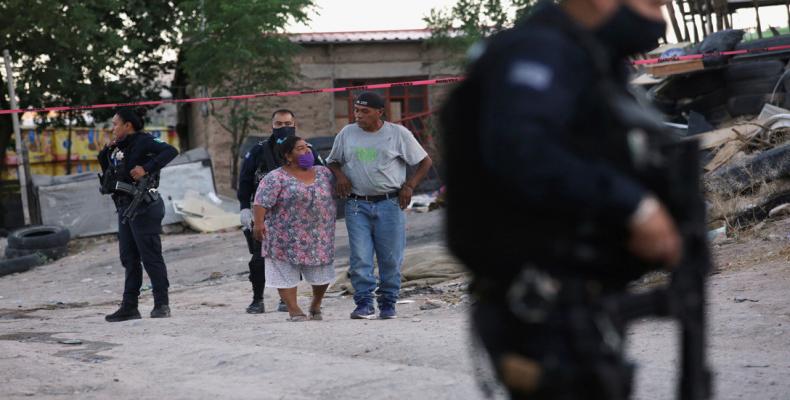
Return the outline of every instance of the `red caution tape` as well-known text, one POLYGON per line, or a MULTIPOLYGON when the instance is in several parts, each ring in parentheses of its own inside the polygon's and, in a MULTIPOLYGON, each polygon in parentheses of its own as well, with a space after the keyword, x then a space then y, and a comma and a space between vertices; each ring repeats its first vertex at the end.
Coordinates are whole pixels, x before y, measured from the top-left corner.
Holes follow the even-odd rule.
POLYGON ((757 49, 748 49, 728 51, 718 52, 712 52, 663 58, 658 58, 639 60, 632 62, 633 65, 646 65, 657 64, 667 62, 681 61, 698 59, 702 59, 707 57, 728 56, 755 53, 767 53, 777 51, 790 50, 790 45, 781 45, 779 46, 775 46, 757 49))
MULTIPOLYGON (((38 108, 0 110, 0 115, 29 112, 50 112, 79 111, 109 108, 135 106, 154 106, 164 104, 197 103, 221 100, 240 100, 267 97, 283 97, 319 93, 331 93, 356 90, 370 90, 403 86, 427 86, 458 82, 464 79, 463 77, 450 77, 446 78, 377 84, 334 88, 312 89, 297 91, 287 91, 215 97, 208 97, 184 99, 173 99, 133 102, 127 103, 98 104, 82 106, 61 106, 38 108)), ((778 51, 790 50, 790 45, 781 45, 757 49, 749 49, 706 53, 660 58, 647 59, 633 61, 632 65, 651 65, 669 62, 702 59, 707 57, 728 56, 757 53, 768 53, 778 51)))
POLYGON ((297 91, 288 91, 239 95, 215 97, 208 97, 184 99, 172 99, 124 103, 102 104, 98 104, 82 106, 62 106, 38 108, 16 109, 0 110, 0 115, 17 113, 32 112, 47 112, 54 111, 59 112, 76 110, 79 111, 108 108, 138 106, 154 106, 163 104, 196 103, 223 100, 240 100, 267 97, 283 97, 319 93, 331 93, 356 90, 370 90, 395 87, 410 86, 424 86, 444 84, 458 82, 464 79, 463 77, 450 77, 446 78, 412 81, 376 84, 334 88, 312 89, 297 91))

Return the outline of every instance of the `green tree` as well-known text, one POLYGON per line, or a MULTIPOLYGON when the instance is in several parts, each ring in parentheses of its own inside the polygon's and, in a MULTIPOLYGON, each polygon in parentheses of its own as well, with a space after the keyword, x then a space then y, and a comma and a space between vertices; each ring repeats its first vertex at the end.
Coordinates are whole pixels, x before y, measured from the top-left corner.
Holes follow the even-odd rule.
MULTIPOLYGON (((38 107, 125 102, 145 98, 158 97, 160 88, 157 79, 173 65, 165 61, 167 50, 177 46, 177 2, 157 0, 0 0, 0 50, 8 49, 12 56, 18 102, 21 107, 38 107)), ((11 143, 12 133, 11 115, 1 115, 0 120, 0 171, 5 167, 5 152, 11 143)), ((0 77, 0 109, 10 109, 4 65, 0 77)), ((94 110, 93 117, 99 120, 107 119, 113 111, 109 110, 94 110)), ((74 114, 75 119, 81 120, 82 114, 74 114)), ((62 114, 55 124, 64 120, 62 114)), ((42 116, 41 123, 47 122, 42 116)))
POLYGON ((423 19, 432 33, 431 44, 444 49, 450 54, 449 63, 462 68, 465 64, 466 53, 473 44, 501 30, 511 27, 520 18, 528 13, 537 0, 458 0, 454 6, 442 9, 433 9, 423 19))
MULTIPOLYGON (((44 107, 58 105, 77 105, 99 103, 127 102, 144 98, 159 97, 160 84, 156 80, 173 65, 164 61, 166 50, 174 47, 177 39, 176 5, 173 1, 143 0, 122 1, 118 0, 69 1, 39 0, 0 0, 0 49, 8 49, 13 57, 17 95, 20 106, 44 107)), ((4 156, 11 135, 10 116, 2 116, 0 123, 0 156, 4 156)), ((1 108, 10 108, 6 85, 1 76, 0 104, 1 108)), ((107 118, 113 110, 96 110, 91 114, 99 120, 107 118)))
MULTIPOLYGON (((193 87, 206 87, 211 96, 221 96, 271 91, 285 88, 296 76, 292 59, 299 49, 284 32, 284 28, 290 21, 303 22, 308 20, 307 13, 313 5, 313 0, 237 0, 230 2, 191 0, 182 4, 184 14, 183 33, 184 41, 182 47, 183 62, 181 66, 193 87)), ((250 133, 261 128, 268 118, 257 110, 253 101, 247 99, 215 102, 210 103, 210 113, 223 128, 231 134, 231 165, 230 176, 233 188, 235 188, 238 171, 239 146, 250 133)))

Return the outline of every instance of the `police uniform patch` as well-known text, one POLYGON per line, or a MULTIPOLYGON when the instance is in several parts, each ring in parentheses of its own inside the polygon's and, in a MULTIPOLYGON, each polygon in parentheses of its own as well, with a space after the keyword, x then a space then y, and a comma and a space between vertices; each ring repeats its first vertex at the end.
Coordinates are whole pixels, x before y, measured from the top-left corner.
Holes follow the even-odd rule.
POLYGON ((526 86, 539 91, 543 91, 549 88, 552 82, 553 76, 553 71, 545 65, 540 63, 529 61, 520 61, 512 64, 508 77, 510 82, 514 84, 526 86))

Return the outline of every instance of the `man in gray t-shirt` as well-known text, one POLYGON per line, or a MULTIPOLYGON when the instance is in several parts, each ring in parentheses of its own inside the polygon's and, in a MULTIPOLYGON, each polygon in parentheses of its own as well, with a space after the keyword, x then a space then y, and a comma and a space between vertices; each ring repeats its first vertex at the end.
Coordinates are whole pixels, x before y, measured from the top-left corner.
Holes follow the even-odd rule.
POLYGON ((337 180, 337 191, 340 196, 348 197, 345 210, 345 220, 349 235, 350 249, 350 275, 355 294, 356 309, 351 314, 352 319, 374 319, 373 292, 378 285, 379 319, 396 318, 395 304, 398 298, 400 287, 400 272, 405 244, 405 215, 403 211, 410 203, 413 191, 425 176, 432 165, 431 159, 410 132, 402 126, 382 121, 384 100, 374 92, 364 92, 357 97, 354 104, 356 123, 345 126, 336 137, 327 161, 337 180), (406 173, 407 166, 417 165, 416 172, 407 180, 406 173), (379 270, 380 280, 378 284, 374 272, 374 251, 379 270))

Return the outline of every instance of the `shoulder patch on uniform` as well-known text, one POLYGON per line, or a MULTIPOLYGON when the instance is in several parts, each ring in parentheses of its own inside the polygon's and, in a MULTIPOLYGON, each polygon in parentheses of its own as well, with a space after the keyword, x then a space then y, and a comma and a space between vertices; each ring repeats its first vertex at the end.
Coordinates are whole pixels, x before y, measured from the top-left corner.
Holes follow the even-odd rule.
POLYGON ((512 65, 508 74, 508 81, 517 85, 527 86, 538 91, 543 91, 549 88, 552 82, 554 73, 549 67, 544 64, 532 61, 517 61, 512 65))
POLYGON ((160 139, 161 138, 155 137, 153 140, 156 142, 161 143, 166 143, 160 139))

